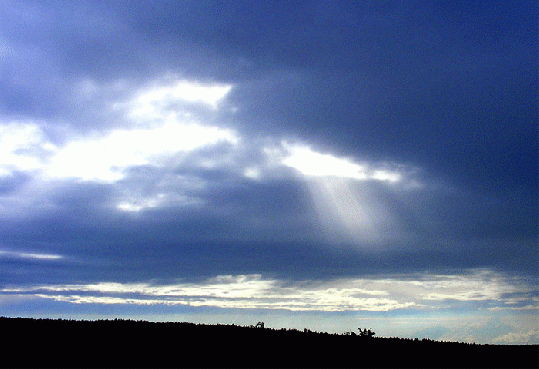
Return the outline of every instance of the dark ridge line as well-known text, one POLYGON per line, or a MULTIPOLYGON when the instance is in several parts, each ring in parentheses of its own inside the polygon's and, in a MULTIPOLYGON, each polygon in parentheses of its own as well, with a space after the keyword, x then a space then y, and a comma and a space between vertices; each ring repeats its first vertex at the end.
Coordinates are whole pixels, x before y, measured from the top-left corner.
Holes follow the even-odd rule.
POLYGON ((469 343, 436 341, 428 339, 392 338, 362 336, 348 332, 342 334, 283 328, 277 329, 265 327, 262 322, 249 326, 230 324, 206 324, 186 322, 152 322, 143 320, 115 319, 82 320, 38 318, 14 318, 0 317, 0 331, 5 339, 1 349, 0 367, 267 367, 389 367, 460 368, 472 367, 489 368, 539 368, 539 345, 485 345, 469 343))
POLYGON ((277 328, 265 327, 263 322, 261 328, 254 325, 220 324, 222 323, 211 324, 187 322, 169 321, 157 321, 139 320, 118 318, 110 319, 95 319, 97 320, 86 319, 41 318, 13 317, 0 316, 0 323, 4 320, 35 322, 46 322, 93 324, 91 323, 108 324, 120 324, 124 323, 129 324, 137 324, 161 326, 163 325, 192 326, 211 328, 253 329, 263 329, 267 331, 278 332, 287 332, 322 336, 351 337, 355 337, 355 339, 370 340, 399 340, 409 342, 425 342, 439 344, 445 344, 471 346, 507 347, 514 346, 539 346, 538 344, 515 345, 507 344, 485 344, 455 341, 441 341, 424 338, 378 337, 365 337, 358 334, 353 331, 347 331, 343 333, 332 333, 320 331, 315 331, 305 328, 302 330, 295 328, 277 328))

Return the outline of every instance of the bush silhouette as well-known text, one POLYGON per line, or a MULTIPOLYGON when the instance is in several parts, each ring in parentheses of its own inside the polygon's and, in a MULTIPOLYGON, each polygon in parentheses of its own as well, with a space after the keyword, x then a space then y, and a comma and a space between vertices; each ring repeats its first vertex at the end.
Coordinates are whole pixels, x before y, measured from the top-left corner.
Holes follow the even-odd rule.
POLYGON ((359 335, 362 337, 370 338, 377 334, 369 329, 364 329, 358 328, 358 329, 360 333, 359 335))

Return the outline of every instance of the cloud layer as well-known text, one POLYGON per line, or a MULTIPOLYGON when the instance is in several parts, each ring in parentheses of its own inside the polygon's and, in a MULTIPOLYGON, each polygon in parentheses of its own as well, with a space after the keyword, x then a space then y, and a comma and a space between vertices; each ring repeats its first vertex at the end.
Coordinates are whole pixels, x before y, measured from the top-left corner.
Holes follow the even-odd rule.
POLYGON ((260 275, 221 275, 199 282, 181 282, 173 284, 125 283, 105 282, 81 285, 46 285, 42 286, 3 288, 2 293, 27 295, 78 304, 86 304, 187 305, 192 307, 203 306, 238 309, 271 309, 297 311, 388 311, 402 309, 423 310, 456 308, 466 304, 477 305, 486 310, 530 310, 535 311, 539 309, 539 291, 531 289, 521 278, 508 276, 488 270, 475 270, 468 274, 392 276, 373 278, 344 278, 326 281, 311 281, 291 282, 264 278, 260 275))

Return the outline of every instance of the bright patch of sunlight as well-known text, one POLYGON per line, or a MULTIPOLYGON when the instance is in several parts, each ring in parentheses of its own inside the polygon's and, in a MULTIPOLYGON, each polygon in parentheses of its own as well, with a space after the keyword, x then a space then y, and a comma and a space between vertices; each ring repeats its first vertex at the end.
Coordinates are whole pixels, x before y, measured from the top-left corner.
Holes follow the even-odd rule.
POLYGON ((0 176, 9 176, 15 171, 29 171, 41 168, 42 162, 46 156, 55 150, 55 146, 48 141, 39 126, 35 124, 26 122, 12 122, 5 125, 0 125, 0 176))
MULTIPOLYGON (((130 127, 114 129, 110 131, 70 140, 51 160, 47 175, 56 178, 73 178, 85 181, 94 181, 108 183, 116 182, 124 178, 124 170, 134 166, 149 165, 158 166, 169 165, 177 154, 184 153, 222 142, 236 145, 240 140, 235 130, 206 125, 190 118, 190 110, 184 106, 181 102, 198 102, 216 109, 220 101, 228 94, 233 86, 222 84, 205 84, 179 80, 167 83, 159 82, 152 87, 143 89, 132 99, 123 103, 114 103, 113 107, 124 111, 126 117, 134 118, 137 124, 130 127)), ((119 207, 125 210, 136 212, 139 206, 147 207, 153 204, 135 205, 125 203, 119 207)))
POLYGON ((179 101, 198 102, 206 105, 216 110, 219 102, 232 90, 232 85, 224 84, 205 84, 181 80, 169 86, 158 86, 141 92, 133 102, 133 115, 147 115, 152 113, 154 109, 158 108, 164 104, 172 104, 179 101))
POLYGON ((152 197, 135 197, 133 196, 127 200, 122 201, 117 204, 117 209, 126 212, 140 212, 147 209, 173 205, 178 206, 188 206, 199 205, 204 202, 198 198, 176 193, 160 193, 152 197))
POLYGON ((397 226, 385 205, 376 195, 372 186, 365 182, 372 181, 385 182, 389 184, 400 182, 403 178, 400 172, 393 170, 377 167, 369 163, 358 164, 353 159, 335 156, 329 153, 320 153, 305 145, 291 145, 286 142, 281 142, 282 152, 268 150, 267 154, 274 158, 280 156, 281 164, 295 169, 303 175, 309 191, 316 214, 329 243, 336 244, 343 244, 374 243, 394 237, 397 226))
POLYGON ((381 181, 397 182, 401 180, 401 176, 399 173, 391 172, 384 170, 375 170, 370 178, 381 181))
POLYGON ((34 253, 10 251, 8 251, 0 250, 0 257, 5 256, 3 257, 21 258, 26 259, 49 260, 54 260, 61 259, 64 257, 56 254, 34 253))
POLYGON ((144 209, 149 208, 155 208, 160 204, 161 200, 164 196, 163 194, 159 194, 162 195, 155 198, 145 199, 141 201, 133 202, 126 202, 128 201, 120 202, 116 207, 120 210, 128 212, 138 212, 144 209))
POLYGON ((351 158, 341 157, 336 156, 329 153, 321 153, 314 150, 310 147, 306 145, 292 145, 284 141, 280 144, 287 154, 283 155, 283 151, 277 150, 274 154, 266 149, 266 154, 275 157, 280 157, 280 163, 284 165, 295 169, 303 175, 307 177, 328 177, 345 178, 362 181, 369 180, 373 180, 385 182, 400 182, 402 178, 401 172, 393 170, 376 168, 371 164, 366 163, 359 164, 351 158))
POLYGON ((93 181, 111 183, 119 180, 125 177, 123 171, 129 167, 148 164, 160 165, 163 158, 168 158, 178 153, 187 152, 220 142, 235 144, 239 141, 235 133, 231 130, 192 124, 182 124, 171 120, 161 126, 151 129, 117 129, 102 137, 93 137, 71 141, 53 157, 48 172, 49 176, 61 178, 75 178, 85 181, 93 181))
POLYGON ((367 179, 364 166, 357 164, 346 158, 341 158, 328 154, 324 154, 313 151, 309 146, 290 146, 284 143, 285 148, 289 150, 289 155, 282 159, 282 164, 295 169, 305 176, 320 177, 325 177, 330 176, 344 178, 351 178, 359 180, 363 180, 367 179))
POLYGON ((327 177, 310 179, 306 181, 315 211, 329 244, 357 244, 362 242, 370 244, 387 239, 387 230, 392 218, 381 202, 377 200, 367 189, 356 182, 347 178, 327 177))
POLYGON ((258 168, 256 167, 248 167, 244 169, 243 175, 248 178, 252 179, 256 179, 255 180, 260 178, 260 172, 258 168))

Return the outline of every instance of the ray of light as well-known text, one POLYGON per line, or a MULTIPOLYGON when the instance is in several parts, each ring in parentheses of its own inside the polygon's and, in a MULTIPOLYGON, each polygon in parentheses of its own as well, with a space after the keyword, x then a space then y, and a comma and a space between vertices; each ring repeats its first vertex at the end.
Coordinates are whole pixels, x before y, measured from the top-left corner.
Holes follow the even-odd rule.
POLYGON ((372 243, 384 239, 382 222, 389 220, 389 215, 382 204, 370 197, 363 185, 347 178, 329 177, 321 177, 319 178, 311 178, 307 182, 311 197, 317 214, 328 242, 332 244, 365 243, 372 243))
POLYGON ((385 168, 377 168, 365 163, 359 164, 350 158, 339 157, 328 153, 320 153, 305 145, 293 145, 283 142, 282 146, 286 151, 281 160, 282 164, 296 170, 307 184, 316 214, 327 240, 330 244, 339 245, 347 244, 362 245, 377 243, 395 237, 391 233, 397 230, 395 221, 386 206, 376 195, 372 188, 372 182, 381 182, 392 185, 399 183, 402 179, 401 173, 385 168))

